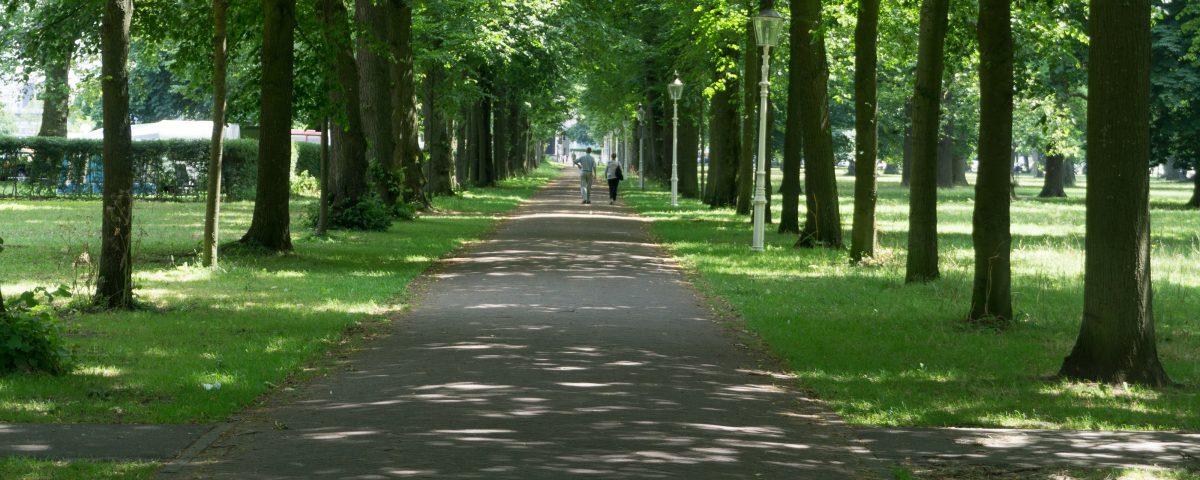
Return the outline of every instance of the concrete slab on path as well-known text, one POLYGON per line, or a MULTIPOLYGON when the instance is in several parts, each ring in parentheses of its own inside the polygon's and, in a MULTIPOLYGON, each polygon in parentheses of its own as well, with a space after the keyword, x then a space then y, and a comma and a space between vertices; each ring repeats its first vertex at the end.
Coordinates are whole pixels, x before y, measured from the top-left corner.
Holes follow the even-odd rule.
POLYGON ((121 425, 39 424, 0 424, 0 457, 14 456, 49 459, 136 460, 162 460, 174 457, 187 447, 194 443, 214 427, 201 425, 121 425))
POLYGON ((159 474, 163 478, 281 479, 285 478, 612 479, 688 478, 857 479, 880 473, 868 452, 852 443, 853 434, 820 404, 794 389, 794 378, 770 371, 770 361, 740 345, 737 335, 718 323, 669 258, 650 241, 643 220, 624 208, 608 206, 601 186, 590 205, 580 205, 578 182, 572 169, 520 208, 489 238, 442 262, 414 308, 396 320, 391 332, 351 359, 343 371, 311 382, 291 401, 248 415, 198 456, 159 474))
POLYGON ((924 463, 984 464, 1023 468, 1065 467, 1111 468, 1154 467, 1200 470, 1200 434, 1160 432, 1121 432, 952 428, 934 429, 856 428, 857 442, 880 458, 894 464, 908 461, 924 463))

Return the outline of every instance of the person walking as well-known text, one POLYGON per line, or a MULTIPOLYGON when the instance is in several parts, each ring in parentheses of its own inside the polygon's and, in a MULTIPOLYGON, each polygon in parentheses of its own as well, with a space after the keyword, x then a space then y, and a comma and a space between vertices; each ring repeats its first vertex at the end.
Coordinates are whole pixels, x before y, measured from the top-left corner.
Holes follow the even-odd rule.
POLYGON ((591 156, 592 148, 588 147, 584 156, 580 157, 574 161, 574 165, 580 169, 580 184, 582 200, 582 204, 590 204, 590 193, 591 187, 594 181, 596 165, 595 159, 591 156))
POLYGON ((618 191, 620 183, 624 178, 623 172, 617 158, 617 154, 613 153, 610 160, 606 166, 605 174, 608 184, 610 201, 610 205, 615 204, 618 195, 618 191))

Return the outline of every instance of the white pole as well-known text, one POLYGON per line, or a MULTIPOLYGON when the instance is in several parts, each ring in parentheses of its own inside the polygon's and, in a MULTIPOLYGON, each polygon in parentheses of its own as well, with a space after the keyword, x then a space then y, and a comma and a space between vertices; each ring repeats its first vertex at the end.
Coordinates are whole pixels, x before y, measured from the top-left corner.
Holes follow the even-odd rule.
POLYGON ((762 73, 760 99, 760 111, 758 155, 755 196, 753 201, 754 209, 752 250, 758 252, 764 251, 765 221, 765 211, 766 201, 765 184, 767 176, 766 146, 767 124, 767 110, 769 90, 769 46, 763 46, 762 73))
POLYGON ((674 99, 673 104, 673 151, 672 166, 671 189, 672 207, 678 207, 678 167, 677 162, 678 158, 678 101, 674 99))

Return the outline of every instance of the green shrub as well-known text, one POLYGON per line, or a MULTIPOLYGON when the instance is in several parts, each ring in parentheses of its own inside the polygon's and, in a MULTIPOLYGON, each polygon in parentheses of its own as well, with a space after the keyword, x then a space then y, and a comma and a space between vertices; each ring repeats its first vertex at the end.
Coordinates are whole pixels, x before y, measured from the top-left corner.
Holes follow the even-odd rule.
POLYGON ((307 172, 312 177, 319 178, 320 174, 320 145, 306 142, 298 142, 294 144, 295 159, 293 172, 297 175, 303 172, 307 172))
POLYGON ((319 179, 315 178, 306 171, 300 171, 292 178, 291 185, 291 194, 299 196, 315 196, 320 194, 320 183, 319 179))
MULTIPOLYGON (((391 225, 393 221, 393 211, 376 196, 372 194, 355 203, 343 202, 336 202, 329 208, 329 228, 334 229, 370 231, 386 231, 391 225)), ((319 219, 319 201, 308 207, 305 214, 306 224, 315 229, 319 219)))
POLYGON ((52 292, 42 287, 24 293, 9 301, 6 312, 0 315, 0 374, 8 374, 16 372, 41 372, 59 375, 69 372, 72 366, 71 356, 64 343, 52 303, 55 297, 71 297, 70 293, 66 286, 62 286, 52 292))
MULTIPOLYGON (((66 196, 99 196, 103 178, 102 156, 103 140, 91 140, 44 137, 0 137, 0 179, 22 177, 19 187, 20 194, 37 197, 66 196)), ((133 142, 134 194, 141 197, 162 198, 201 197, 206 190, 211 141, 207 140, 156 140, 133 142)), ((252 199, 255 195, 258 160, 258 141, 251 138, 224 141, 222 172, 222 192, 232 200, 252 199)), ((319 176, 319 145, 294 143, 291 153, 292 172, 307 171, 314 177, 319 176)))

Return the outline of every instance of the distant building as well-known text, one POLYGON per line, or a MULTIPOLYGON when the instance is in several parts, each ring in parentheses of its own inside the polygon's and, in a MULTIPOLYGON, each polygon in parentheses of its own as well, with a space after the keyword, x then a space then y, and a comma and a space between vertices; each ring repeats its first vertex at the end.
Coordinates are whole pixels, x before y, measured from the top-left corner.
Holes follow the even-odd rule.
POLYGON ((32 80, 25 83, 0 83, 0 107, 15 117, 16 123, 16 136, 33 136, 37 134, 41 126, 42 108, 42 101, 37 99, 38 83, 32 80))
MULTIPOLYGON (((189 139, 211 139, 213 121, 168 120, 155 123, 132 125, 131 130, 133 141, 146 140, 189 139)), ((235 124, 225 126, 225 138, 230 140, 241 138, 241 130, 239 125, 235 124)), ((86 133, 75 135, 70 135, 70 138, 103 139, 103 129, 98 129, 86 133)))

